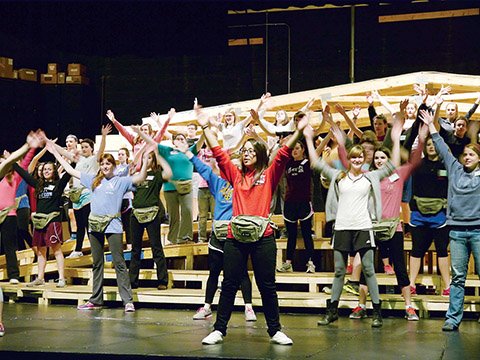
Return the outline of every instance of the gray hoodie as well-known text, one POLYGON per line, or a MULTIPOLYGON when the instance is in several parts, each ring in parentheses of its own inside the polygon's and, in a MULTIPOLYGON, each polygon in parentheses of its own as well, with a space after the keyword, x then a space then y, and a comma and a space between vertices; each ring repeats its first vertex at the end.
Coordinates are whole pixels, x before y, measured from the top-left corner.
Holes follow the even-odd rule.
POLYGON ((449 180, 448 184, 447 211, 447 225, 460 226, 480 226, 480 170, 470 172, 466 172, 464 166, 451 153, 448 147, 442 138, 438 133, 433 133, 432 137, 436 150, 444 164, 447 171, 449 180))

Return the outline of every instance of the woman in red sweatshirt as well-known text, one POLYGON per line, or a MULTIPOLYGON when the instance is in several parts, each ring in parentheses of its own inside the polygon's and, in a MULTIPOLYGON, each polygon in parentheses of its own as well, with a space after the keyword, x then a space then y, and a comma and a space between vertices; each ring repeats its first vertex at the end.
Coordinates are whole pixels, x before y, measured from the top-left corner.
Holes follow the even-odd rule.
MULTIPOLYGON (((227 327, 234 305, 235 296, 240 284, 247 265, 248 257, 251 257, 254 274, 262 299, 263 309, 272 343, 283 345, 290 345, 294 342, 282 332, 279 317, 279 309, 275 281, 276 255, 276 247, 274 231, 268 222, 271 198, 284 171, 286 163, 291 157, 291 150, 300 137, 302 129, 309 123, 307 115, 298 123, 297 130, 277 153, 270 166, 265 145, 252 139, 247 140, 241 149, 242 159, 241 169, 237 168, 230 160, 229 155, 220 147, 214 134, 209 128, 208 115, 202 114, 197 107, 197 120, 204 132, 207 141, 218 163, 222 176, 233 186, 233 217, 228 229, 228 233, 224 248, 224 277, 214 330, 202 340, 203 344, 210 345, 222 342, 226 333, 227 327), (238 231, 232 225, 236 220, 246 215, 254 216, 256 219, 264 222, 263 226, 259 226, 259 236, 247 242, 240 236, 249 232, 245 230, 238 231)), ((251 110, 252 119, 258 122, 258 112, 251 110)))

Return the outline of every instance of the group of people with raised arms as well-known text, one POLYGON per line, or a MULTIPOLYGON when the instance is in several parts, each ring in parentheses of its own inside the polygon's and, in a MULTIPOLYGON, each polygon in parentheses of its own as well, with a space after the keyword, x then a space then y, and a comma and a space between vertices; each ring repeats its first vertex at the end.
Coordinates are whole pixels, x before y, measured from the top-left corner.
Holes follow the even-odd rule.
MULTIPOLYGON (((246 321, 257 320, 252 305, 252 287, 247 268, 249 257, 260 293, 270 342, 288 346, 294 342, 282 331, 275 281, 275 271, 292 271, 299 222, 307 254, 306 272, 315 272, 312 227, 313 211, 311 189, 312 170, 321 174, 327 224, 332 224, 332 243, 335 275, 325 315, 318 321, 319 325, 328 325, 338 319, 338 306, 346 274, 351 265, 353 284, 358 286, 359 304, 350 315, 351 320, 367 318, 366 301, 369 292, 373 308, 372 327, 382 327, 381 300, 375 273, 374 251, 378 247, 386 270, 395 275, 405 302, 406 320, 419 320, 410 298, 416 294, 415 282, 423 256, 435 239, 444 287, 441 294, 451 296, 443 331, 457 330, 463 317, 463 302, 469 255, 473 252, 477 273, 480 269, 480 210, 475 198, 480 196, 480 147, 476 144, 479 126, 468 121, 480 102, 480 97, 465 117, 458 117, 458 109, 450 104, 447 118, 439 118, 440 107, 449 89, 442 88, 430 105, 426 90, 416 86, 421 98, 420 104, 405 100, 396 109, 375 92, 368 96, 371 130, 361 131, 355 124, 360 108, 353 108, 353 121, 341 106, 335 106, 352 130, 347 134, 334 122, 328 104, 322 108, 322 119, 331 129, 322 139, 309 123, 313 98, 289 120, 285 112, 279 111, 274 125, 263 119, 271 94, 262 95, 258 107, 242 120, 238 120, 234 110, 228 110, 221 119, 206 113, 195 103, 196 121, 201 130, 200 138, 166 129, 176 113, 171 109, 164 123, 156 113, 150 114, 160 128, 155 134, 150 125, 132 126, 132 133, 118 121, 109 109, 107 117, 132 146, 133 162, 129 164, 129 149, 119 149, 118 160, 104 152, 106 137, 111 131, 111 125, 102 126, 102 139, 98 152, 94 153, 93 140, 80 140, 81 152, 77 151, 77 137, 69 134, 66 149, 39 132, 30 134, 25 145, 0 163, 2 175, 0 226, 10 282, 16 284, 20 276, 15 254, 16 244, 9 243, 16 228, 15 195, 22 177, 33 189, 35 203, 32 244, 38 258, 38 277, 26 286, 43 286, 48 247, 55 256, 58 268, 58 287, 65 287, 62 226, 65 204, 64 191, 67 186, 76 224, 77 245, 70 257, 82 256, 83 236, 88 232, 93 260, 93 285, 91 298, 78 310, 91 310, 103 306, 104 243, 106 238, 113 258, 119 292, 127 313, 135 311, 132 289, 139 286, 140 258, 144 229, 148 234, 156 267, 159 291, 168 287, 168 274, 160 233, 162 218, 169 217, 169 242, 177 244, 193 241, 192 216, 192 175, 195 170, 204 180, 214 200, 212 227, 208 241, 210 274, 207 284, 204 304, 192 318, 198 321, 210 317, 220 271, 224 276, 213 331, 201 341, 207 345, 220 343, 226 335, 238 288, 243 292, 246 321), (277 267, 275 227, 271 220, 273 204, 280 199, 288 237, 286 261, 277 267), (34 157, 36 148, 43 145, 58 161, 41 164, 41 170, 27 168, 34 157), (409 275, 404 257, 404 234, 407 223, 413 243, 409 275), (123 256, 123 231, 133 255, 128 270, 123 256), (389 115, 376 115, 374 97, 393 112, 389 115), (256 133, 253 125, 258 125, 270 136, 267 142, 256 133), (453 268, 451 284, 448 268, 448 243, 453 268), (172 146, 159 143, 166 135, 171 136, 172 146), (163 188, 166 210, 158 196, 163 188), (21 164, 12 164, 22 157, 21 164), (221 134, 223 147, 217 138, 221 134)), ((0 306, 0 336, 4 333, 0 306)))

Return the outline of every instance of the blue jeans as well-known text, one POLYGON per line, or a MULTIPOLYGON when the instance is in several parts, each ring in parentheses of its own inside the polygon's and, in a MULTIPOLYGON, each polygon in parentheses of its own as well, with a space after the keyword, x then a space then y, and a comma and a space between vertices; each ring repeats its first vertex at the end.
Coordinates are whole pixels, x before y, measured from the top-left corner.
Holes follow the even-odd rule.
POLYGON ((450 246, 451 264, 452 278, 450 286, 450 290, 449 307, 446 316, 446 322, 450 323, 458 327, 463 317, 465 286, 470 255, 472 253, 474 257, 476 272, 480 275, 480 229, 457 229, 451 230, 449 234, 450 240, 450 246))

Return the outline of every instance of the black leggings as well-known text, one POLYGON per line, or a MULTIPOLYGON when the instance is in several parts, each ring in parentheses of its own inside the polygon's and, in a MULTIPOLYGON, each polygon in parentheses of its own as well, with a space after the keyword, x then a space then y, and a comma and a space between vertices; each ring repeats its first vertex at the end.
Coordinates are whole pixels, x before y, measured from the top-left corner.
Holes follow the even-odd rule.
POLYGON ((81 252, 83 247, 83 242, 86 232, 88 232, 88 217, 90 213, 90 204, 88 204, 79 209, 74 210, 74 214, 76 222, 77 227, 76 238, 76 244, 75 251, 81 252))
POLYGON ((17 209, 17 230, 18 250, 25 250, 26 248, 25 243, 27 243, 29 247, 32 247, 32 235, 29 228, 30 220, 30 207, 21 208, 17 209))
MULTIPOLYGON (((309 259, 313 258, 314 249, 312 235, 312 216, 307 219, 300 221, 300 225, 306 251, 307 257, 309 259)), ((288 233, 288 237, 286 255, 286 260, 293 260, 296 247, 297 239, 297 222, 293 223, 288 221, 285 221, 286 228, 288 233)))

